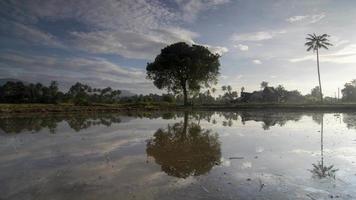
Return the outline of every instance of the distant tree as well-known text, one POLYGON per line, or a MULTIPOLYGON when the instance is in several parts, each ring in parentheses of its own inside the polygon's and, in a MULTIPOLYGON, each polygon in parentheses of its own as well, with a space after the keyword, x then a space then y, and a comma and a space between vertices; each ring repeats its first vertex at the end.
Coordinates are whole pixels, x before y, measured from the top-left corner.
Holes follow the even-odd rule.
POLYGON ((245 91, 245 87, 241 87, 241 93, 245 91))
POLYGON ((233 100, 238 97, 238 95, 236 91, 233 91, 233 89, 230 85, 224 86, 226 85, 222 86, 222 90, 226 93, 224 93, 221 100, 223 100, 223 102, 228 103, 226 102, 231 102, 233 100))
POLYGON ((264 81, 262 81, 260 85, 261 89, 262 90, 267 87, 268 87, 268 82, 264 81))
POLYGON ((223 92, 227 91, 227 86, 223 85, 225 86, 222 86, 221 88, 223 92))
POLYGON ((277 92, 279 98, 279 102, 285 102, 288 94, 288 92, 284 87, 283 85, 278 85, 275 89, 277 92))
POLYGON ((341 90, 342 92, 342 100, 348 102, 356 101, 356 79, 355 79, 350 82, 345 84, 343 89, 341 90))
POLYGON ((291 90, 293 91, 288 91, 286 97, 286 102, 290 102, 299 103, 304 101, 305 99, 303 95, 297 90, 291 90))
POLYGON ((321 87, 318 86, 314 87, 311 91, 311 96, 318 98, 319 98, 321 94, 320 93, 320 88, 321 87))
POLYGON ((53 103, 57 103, 58 99, 58 91, 59 91, 58 87, 58 83, 55 81, 51 81, 49 88, 48 86, 49 97, 48 102, 53 103))
POLYGON ((3 85, 1 91, 3 102, 10 103, 19 103, 28 102, 29 99, 28 90, 27 90, 25 85, 21 82, 8 82, 3 85))
POLYGON ((68 96, 70 96, 73 101, 75 105, 86 105, 90 104, 89 99, 89 92, 90 86, 78 82, 72 86, 71 87, 68 92, 68 96))
POLYGON ((323 101, 323 97, 322 90, 320 74, 319 63, 319 49, 324 48, 324 49, 328 49, 328 46, 332 46, 331 42, 330 44, 328 38, 330 36, 326 34, 320 35, 316 35, 315 33, 313 34, 308 34, 309 37, 306 38, 307 42, 306 41, 305 46, 307 46, 307 51, 309 51, 313 50, 313 52, 316 52, 317 56, 317 68, 319 85, 320 95, 320 99, 321 103, 323 101))
POLYGON ((232 90, 232 87, 229 85, 227 86, 227 90, 230 94, 232 90))
POLYGON ((212 94, 214 95, 216 91, 216 88, 213 87, 211 90, 212 94))
POLYGON ((162 96, 162 100, 165 102, 174 103, 175 101, 175 99, 173 95, 169 94, 165 94, 163 95, 162 96))
POLYGON ((183 93, 184 99, 184 105, 188 105, 188 91, 199 91, 202 86, 209 87, 217 82, 217 77, 219 73, 219 55, 211 53, 205 46, 193 45, 191 46, 183 42, 179 42, 168 46, 161 50, 161 53, 156 57, 154 62, 148 63, 146 68, 147 72, 147 77, 152 80, 155 86, 160 89, 164 89, 165 88, 176 93, 183 93))

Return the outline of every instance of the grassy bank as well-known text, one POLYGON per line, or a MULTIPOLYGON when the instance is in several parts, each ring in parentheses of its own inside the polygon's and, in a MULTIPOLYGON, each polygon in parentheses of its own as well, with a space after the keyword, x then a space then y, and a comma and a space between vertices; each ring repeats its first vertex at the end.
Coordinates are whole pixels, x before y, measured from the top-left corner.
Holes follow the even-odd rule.
POLYGON ((0 104, 0 113, 62 113, 83 112, 116 112, 135 111, 140 110, 144 111, 167 110, 173 109, 176 107, 172 104, 160 103, 140 103, 136 104, 95 104, 88 106, 76 106, 72 104, 0 104))
POLYGON ((138 111, 157 111, 180 110, 221 110, 225 111, 242 110, 286 110, 325 111, 356 111, 356 103, 344 104, 266 104, 262 103, 256 104, 246 104, 224 105, 198 105, 186 107, 176 105, 167 103, 131 103, 129 104, 96 104, 88 106, 75 106, 72 104, 0 104, 0 113, 57 113, 90 112, 115 112, 138 111))
POLYGON ((224 105, 216 105, 198 106, 192 107, 192 109, 205 110, 299 110, 314 111, 312 110, 319 111, 356 111, 356 103, 348 103, 326 104, 280 104, 260 103, 248 103, 250 104, 246 104, 224 105))

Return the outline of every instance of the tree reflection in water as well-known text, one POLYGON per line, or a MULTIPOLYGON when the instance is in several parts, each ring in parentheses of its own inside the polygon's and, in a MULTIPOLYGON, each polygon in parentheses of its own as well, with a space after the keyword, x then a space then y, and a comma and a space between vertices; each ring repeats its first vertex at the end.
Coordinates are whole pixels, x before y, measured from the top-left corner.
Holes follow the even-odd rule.
POLYGON ((146 152, 148 156, 152 156, 155 160, 156 163, 160 165, 162 170, 169 175, 181 178, 186 178, 190 176, 199 176, 207 173, 212 169, 214 165, 219 165, 221 156, 220 143, 218 139, 218 135, 211 133, 211 130, 203 130, 200 125, 196 123, 188 123, 188 113, 184 113, 184 122, 176 123, 172 126, 168 125, 167 129, 158 129, 155 133, 152 139, 148 140, 146 152))
POLYGON ((316 164, 312 164, 313 167, 314 168, 310 170, 314 177, 321 179, 323 178, 330 177, 335 179, 335 173, 339 170, 334 168, 334 165, 326 166, 324 166, 324 137, 323 131, 324 133, 324 118, 323 120, 324 114, 322 113, 319 115, 313 115, 313 120, 319 124, 320 124, 320 128, 321 138, 320 142, 321 144, 321 160, 316 164))
POLYGON ((57 125, 62 122, 66 122, 73 130, 78 131, 94 126, 103 125, 108 127, 115 123, 120 123, 121 121, 120 116, 116 114, 87 113, 82 114, 58 114, 36 115, 12 116, 2 116, 0 119, 0 129, 6 133, 20 133, 24 131, 37 132, 41 131, 43 129, 47 128, 50 133, 56 133, 57 125))

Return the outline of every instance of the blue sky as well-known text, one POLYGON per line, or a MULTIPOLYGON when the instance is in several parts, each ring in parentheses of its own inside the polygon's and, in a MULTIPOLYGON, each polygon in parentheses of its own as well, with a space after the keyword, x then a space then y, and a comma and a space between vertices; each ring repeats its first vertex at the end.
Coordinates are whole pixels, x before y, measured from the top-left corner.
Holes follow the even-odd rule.
POLYGON ((152 61, 162 48, 171 43, 182 41, 192 44, 206 45, 211 51, 221 54, 221 74, 217 88, 228 83, 238 90, 243 86, 249 91, 258 89, 261 81, 267 81, 272 85, 282 84, 288 89, 297 89, 305 94, 318 84, 317 80, 315 55, 311 52, 306 52, 304 46, 306 33, 326 33, 331 35, 330 40, 334 45, 330 50, 321 52, 321 76, 325 94, 331 96, 348 81, 356 78, 356 11, 356 1, 348 0, 194 0, 84 0, 45 0, 11 1, 1 0, 0 9, 0 78, 16 78, 30 82, 41 82, 47 84, 52 80, 57 80, 64 89, 78 81, 97 87, 109 86, 119 89, 127 89, 133 92, 146 94, 152 92, 160 93, 145 76, 146 63, 152 61))

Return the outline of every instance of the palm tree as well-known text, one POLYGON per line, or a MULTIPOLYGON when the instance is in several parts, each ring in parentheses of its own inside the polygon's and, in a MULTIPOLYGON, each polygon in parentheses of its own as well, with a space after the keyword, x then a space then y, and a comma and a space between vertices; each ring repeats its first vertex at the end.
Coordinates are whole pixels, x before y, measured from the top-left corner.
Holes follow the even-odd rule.
POLYGON ((226 92, 225 91, 227 90, 227 86, 223 85, 225 86, 222 86, 222 91, 226 92))
POLYGON ((262 81, 260 85, 261 89, 262 90, 267 87, 268 87, 268 82, 264 81, 262 81))
POLYGON ((229 85, 227 86, 227 90, 230 94, 232 90, 232 87, 229 85))
POLYGON ((323 117, 324 119, 324 114, 322 114, 321 117, 320 121, 320 125, 321 141, 320 139, 321 147, 321 161, 316 164, 312 164, 313 168, 312 170, 308 170, 313 174, 313 176, 318 178, 320 179, 328 177, 335 179, 335 175, 338 170, 339 169, 334 168, 334 165, 326 166, 324 164, 324 133, 323 135, 324 128, 324 124, 323 117))
POLYGON ((213 97, 216 91, 216 88, 213 87, 211 90, 211 92, 213 93, 213 97))
POLYGON ((317 66, 318 78, 319 82, 320 94, 321 102, 323 101, 323 97, 321 83, 320 75, 319 62, 319 49, 324 48, 324 49, 328 49, 328 46, 332 46, 331 42, 330 44, 328 38, 330 36, 326 34, 321 35, 317 35, 314 33, 312 34, 308 34, 309 37, 306 38, 307 42, 305 44, 308 48, 307 47, 307 51, 313 50, 313 52, 316 52, 317 56, 317 66))

